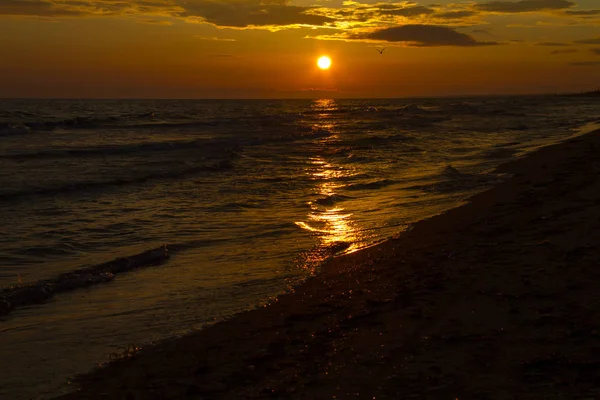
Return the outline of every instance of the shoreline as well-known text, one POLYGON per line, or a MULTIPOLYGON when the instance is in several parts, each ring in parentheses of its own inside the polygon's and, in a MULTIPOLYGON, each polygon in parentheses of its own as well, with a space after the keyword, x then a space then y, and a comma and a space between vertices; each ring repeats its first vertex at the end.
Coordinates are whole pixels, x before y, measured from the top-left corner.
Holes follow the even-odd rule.
POLYGON ((600 393, 600 386, 592 379, 600 372, 598 336, 600 331, 600 300, 589 281, 600 276, 593 268, 600 259, 593 237, 600 232, 594 225, 599 221, 600 186, 594 179, 600 171, 600 162, 593 159, 600 147, 599 130, 546 147, 496 168, 496 172, 512 174, 511 178, 467 200, 463 205, 412 225, 411 230, 364 250, 335 258, 324 266, 323 271, 267 307, 242 313, 199 332, 158 344, 126 359, 77 378, 82 390, 58 398, 63 399, 111 398, 365 398, 567 398, 600 393))

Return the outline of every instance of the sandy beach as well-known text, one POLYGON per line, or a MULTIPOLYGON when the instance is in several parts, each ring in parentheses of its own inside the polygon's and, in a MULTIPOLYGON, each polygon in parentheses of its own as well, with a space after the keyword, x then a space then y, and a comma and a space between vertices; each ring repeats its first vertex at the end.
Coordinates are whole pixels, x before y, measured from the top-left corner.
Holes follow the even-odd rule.
POLYGON ((130 354, 126 358, 78 379, 81 389, 60 399, 286 399, 553 399, 600 398, 600 293, 595 282, 600 279, 598 241, 600 234, 600 159, 600 136, 598 131, 542 149, 527 157, 501 166, 497 172, 513 175, 499 186, 473 197, 467 204, 414 225, 410 230, 366 250, 333 259, 320 274, 267 307, 247 312, 194 334, 130 354))

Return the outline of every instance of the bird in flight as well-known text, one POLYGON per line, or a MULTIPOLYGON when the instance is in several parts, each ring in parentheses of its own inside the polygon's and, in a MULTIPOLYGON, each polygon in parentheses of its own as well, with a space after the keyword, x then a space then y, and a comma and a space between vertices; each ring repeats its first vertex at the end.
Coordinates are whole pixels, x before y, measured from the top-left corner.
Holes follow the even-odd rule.
POLYGON ((379 48, 375 49, 382 55, 385 49, 386 49, 385 47, 380 49, 379 48))

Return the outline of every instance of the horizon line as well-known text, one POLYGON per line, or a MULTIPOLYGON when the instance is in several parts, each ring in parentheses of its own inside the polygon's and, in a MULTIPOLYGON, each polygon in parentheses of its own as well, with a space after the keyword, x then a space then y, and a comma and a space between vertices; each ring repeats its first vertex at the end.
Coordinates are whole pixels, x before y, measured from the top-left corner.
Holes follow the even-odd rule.
POLYGON ((109 101, 114 100, 179 100, 202 101, 273 101, 277 100, 282 101, 286 101, 319 100, 323 99, 340 100, 391 100, 424 98, 449 98, 472 97, 516 97, 539 96, 550 96, 580 94, 588 93, 590 91, 566 91, 562 92, 540 92, 536 93, 502 94, 495 93, 487 94, 465 94, 443 95, 423 95, 392 97, 391 96, 373 97, 329 97, 325 96, 317 97, 275 97, 271 98, 263 97, 250 97, 246 98, 240 97, 0 97, 0 100, 67 100, 71 101, 76 100, 105 100, 109 101))

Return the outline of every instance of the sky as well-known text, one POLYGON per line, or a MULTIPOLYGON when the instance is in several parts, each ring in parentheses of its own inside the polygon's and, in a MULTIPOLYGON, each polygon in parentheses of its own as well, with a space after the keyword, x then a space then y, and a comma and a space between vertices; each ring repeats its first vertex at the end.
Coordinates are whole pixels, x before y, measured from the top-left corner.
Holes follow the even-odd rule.
POLYGON ((348 98, 554 93, 591 90, 600 86, 600 0, 507 0, 485 1, 435 0, 428 1, 360 0, 0 0, 0 97, 13 98, 348 98), (328 55, 333 63, 329 70, 320 70, 315 63, 321 55, 328 55))

